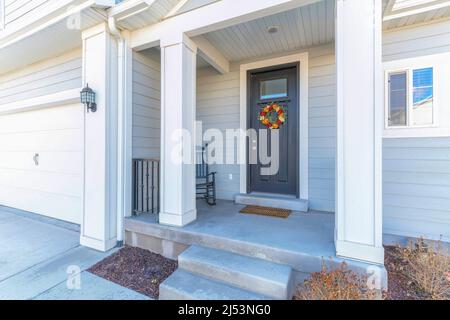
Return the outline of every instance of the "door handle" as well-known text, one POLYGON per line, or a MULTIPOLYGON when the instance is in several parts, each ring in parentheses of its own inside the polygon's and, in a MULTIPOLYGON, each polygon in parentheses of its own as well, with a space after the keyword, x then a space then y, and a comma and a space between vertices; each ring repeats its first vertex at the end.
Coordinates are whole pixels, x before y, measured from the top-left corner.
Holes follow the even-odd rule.
POLYGON ((36 166, 40 165, 39 164, 39 154, 37 153, 33 156, 33 160, 36 166))

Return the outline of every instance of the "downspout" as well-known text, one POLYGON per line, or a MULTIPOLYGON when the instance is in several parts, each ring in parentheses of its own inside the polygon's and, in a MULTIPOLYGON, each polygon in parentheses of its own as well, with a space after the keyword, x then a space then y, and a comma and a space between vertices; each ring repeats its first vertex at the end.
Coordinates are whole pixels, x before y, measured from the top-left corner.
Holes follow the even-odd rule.
POLYGON ((127 165, 129 156, 127 148, 129 148, 127 126, 128 119, 127 114, 127 91, 128 87, 127 66, 127 41, 118 28, 114 17, 108 17, 108 26, 111 34, 117 39, 118 47, 118 53, 117 70, 118 74, 117 93, 118 136, 117 147, 117 218, 117 239, 118 245, 122 245, 124 241, 124 218, 128 210, 127 196, 128 192, 127 188, 132 188, 127 182, 128 176, 132 172, 127 172, 127 165))

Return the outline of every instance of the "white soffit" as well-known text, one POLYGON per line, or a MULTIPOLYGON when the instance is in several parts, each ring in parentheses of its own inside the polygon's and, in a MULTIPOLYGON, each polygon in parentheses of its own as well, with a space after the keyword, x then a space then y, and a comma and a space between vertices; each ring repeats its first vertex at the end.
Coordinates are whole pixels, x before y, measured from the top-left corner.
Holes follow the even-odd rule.
POLYGON ((89 28, 98 24, 104 21, 105 17, 100 14, 94 9, 85 9, 80 16, 80 23, 79 28, 72 28, 78 22, 64 19, 46 28, 30 35, 16 42, 9 44, 2 48, 0 46, 0 61, 6 61, 9 63, 0 63, 0 75, 50 57, 57 56, 72 49, 82 46, 81 35, 81 30, 89 28))
POLYGON ((450 18, 450 0, 383 0, 384 8, 384 29, 387 30, 396 28, 405 27, 415 24, 426 23, 435 20, 447 18, 450 18))
POLYGON ((292 10, 269 16, 208 33, 204 35, 209 41, 213 45, 230 61, 242 61, 254 58, 262 57, 283 52, 288 52, 329 43, 334 41, 335 31, 335 0, 324 0, 317 3, 292 10), (267 31, 272 26, 278 27, 278 32, 272 34, 267 31))

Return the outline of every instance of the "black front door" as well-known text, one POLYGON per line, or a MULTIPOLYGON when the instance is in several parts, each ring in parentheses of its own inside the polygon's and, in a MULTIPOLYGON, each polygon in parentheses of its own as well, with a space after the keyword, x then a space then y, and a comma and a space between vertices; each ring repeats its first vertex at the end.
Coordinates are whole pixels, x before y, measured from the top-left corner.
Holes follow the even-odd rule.
MULTIPOLYGON (((271 136, 275 130, 279 133, 279 171, 267 176, 261 169, 272 165, 260 158, 260 153, 250 155, 258 144, 255 139, 250 138, 248 149, 249 159, 257 157, 257 161, 248 164, 248 193, 257 192, 293 195, 298 196, 298 173, 299 117, 298 78, 298 65, 292 65, 281 68, 249 72, 249 78, 248 88, 249 92, 248 123, 249 127, 257 131, 266 130, 267 134, 267 154, 273 157, 272 150, 271 136), (268 128, 277 122, 279 128, 268 128)), ((262 142, 258 138, 259 148, 262 142)), ((264 137, 259 134, 259 138, 264 137)))

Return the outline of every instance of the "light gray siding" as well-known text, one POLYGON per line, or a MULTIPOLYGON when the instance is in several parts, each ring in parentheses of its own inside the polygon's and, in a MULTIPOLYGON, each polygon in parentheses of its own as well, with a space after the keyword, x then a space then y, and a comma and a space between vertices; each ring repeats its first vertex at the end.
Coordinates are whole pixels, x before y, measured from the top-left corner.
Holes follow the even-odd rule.
POLYGON ((385 139, 383 151, 383 190, 384 212, 384 233, 397 234, 408 236, 422 236, 439 239, 442 235, 444 240, 450 241, 450 138, 405 138, 401 139, 385 139))
POLYGON ((335 207, 334 203, 335 195, 335 164, 336 142, 336 74, 334 48, 329 46, 311 49, 309 59, 309 192, 310 208, 315 210, 330 211, 334 211, 335 207))
MULTIPOLYGON (((199 70, 197 84, 197 120, 203 122, 203 131, 210 129, 220 129, 225 138, 225 129, 240 129, 240 91, 239 66, 234 66, 231 72, 225 75, 221 75, 211 68, 207 68, 199 70)), ((235 195, 239 193, 240 189, 239 183, 240 179, 239 165, 214 165, 211 170, 217 171, 217 192, 218 198, 232 200, 235 195)), ((227 146, 233 146, 233 141, 227 141, 227 146)))
POLYGON ((133 112, 133 158, 152 158, 159 159, 160 155, 160 115, 161 97, 160 88, 161 84, 160 77, 160 62, 151 56, 138 53, 133 53, 133 72, 132 76, 133 80, 132 96, 133 112))
POLYGON ((387 32, 383 34, 383 55, 385 61, 389 61, 415 57, 434 54, 448 52, 450 52, 450 19, 442 22, 430 24, 394 31, 387 32))
POLYGON ((37 63, 18 72, 6 75, 0 78, 0 105, 50 94, 71 89, 81 88, 82 65, 81 50, 76 50, 55 58, 37 63))

